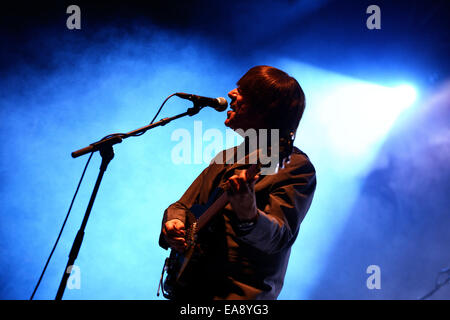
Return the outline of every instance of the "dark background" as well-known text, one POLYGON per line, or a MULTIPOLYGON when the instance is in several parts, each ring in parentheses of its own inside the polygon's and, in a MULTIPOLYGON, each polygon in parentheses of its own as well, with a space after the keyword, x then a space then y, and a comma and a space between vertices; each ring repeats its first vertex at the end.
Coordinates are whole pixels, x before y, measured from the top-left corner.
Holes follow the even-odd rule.
POLYGON ((210 43, 236 59, 262 52, 271 52, 281 55, 286 55, 323 68, 365 79, 376 79, 380 71, 393 77, 409 76, 419 81, 421 85, 432 86, 444 79, 449 71, 448 53, 449 49, 449 1, 369 1, 329 0, 307 1, 170 1, 76 1, 82 10, 82 30, 76 33, 69 33, 58 27, 64 25, 68 16, 64 11, 73 2, 63 1, 16 1, 3 5, 1 22, 2 50, 2 70, 24 63, 50 69, 58 67, 51 64, 49 57, 58 45, 72 41, 74 50, 83 50, 96 33, 109 26, 114 26, 124 33, 132 31, 136 26, 157 25, 184 35, 201 35, 210 43), (371 3, 382 7, 382 29, 375 32, 361 27, 367 19, 366 9, 371 3), (50 47, 41 47, 37 53, 36 43, 55 43, 50 47))

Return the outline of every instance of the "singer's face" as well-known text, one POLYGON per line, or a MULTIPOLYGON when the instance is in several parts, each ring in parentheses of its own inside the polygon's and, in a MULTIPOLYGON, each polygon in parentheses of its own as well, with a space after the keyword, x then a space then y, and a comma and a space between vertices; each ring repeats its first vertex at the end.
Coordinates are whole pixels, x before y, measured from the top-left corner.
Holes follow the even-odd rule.
POLYGON ((225 121, 225 125, 230 128, 234 130, 238 129, 247 130, 250 128, 257 129, 264 128, 260 114, 256 113, 254 107, 250 105, 242 95, 238 87, 227 93, 231 100, 230 107, 232 109, 227 112, 227 118, 225 121))

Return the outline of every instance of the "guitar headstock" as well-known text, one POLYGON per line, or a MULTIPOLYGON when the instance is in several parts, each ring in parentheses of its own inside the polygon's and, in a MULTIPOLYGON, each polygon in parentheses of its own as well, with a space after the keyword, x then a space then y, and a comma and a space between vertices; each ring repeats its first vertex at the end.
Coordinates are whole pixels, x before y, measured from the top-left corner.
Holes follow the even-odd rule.
POLYGON ((281 169, 285 167, 290 161, 290 159, 293 149, 295 136, 293 132, 292 131, 287 135, 285 135, 280 138, 279 153, 280 156, 279 161, 279 166, 281 169))
POLYGON ((280 137, 278 136, 276 140, 279 144, 270 146, 266 152, 262 150, 258 157, 258 165, 257 169, 260 170, 262 175, 269 175, 274 174, 280 169, 284 169, 289 162, 294 147, 294 143, 295 136, 293 132, 289 132, 289 134, 285 134, 280 137))
POLYGON ((256 175, 260 172, 262 164, 258 162, 257 164, 253 164, 247 169, 246 173, 246 177, 247 181, 252 181, 256 175))

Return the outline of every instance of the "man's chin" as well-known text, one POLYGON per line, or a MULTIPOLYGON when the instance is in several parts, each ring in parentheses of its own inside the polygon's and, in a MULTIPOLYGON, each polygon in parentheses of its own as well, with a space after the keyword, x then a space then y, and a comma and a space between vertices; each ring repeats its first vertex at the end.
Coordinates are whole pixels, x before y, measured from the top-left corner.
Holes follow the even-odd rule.
POLYGON ((224 123, 226 127, 228 127, 232 129, 233 129, 232 122, 230 118, 227 118, 224 123))

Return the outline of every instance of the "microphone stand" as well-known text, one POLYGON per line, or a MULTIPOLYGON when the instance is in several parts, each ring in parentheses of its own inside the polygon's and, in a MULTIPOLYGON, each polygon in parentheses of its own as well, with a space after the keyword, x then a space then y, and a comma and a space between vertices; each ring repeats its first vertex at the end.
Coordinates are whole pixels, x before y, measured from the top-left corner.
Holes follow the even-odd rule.
POLYGON ((194 102, 194 106, 190 108, 185 112, 175 116, 163 119, 157 122, 129 132, 125 134, 119 134, 111 135, 106 138, 91 144, 85 148, 72 152, 72 157, 75 158, 91 152, 99 151, 102 159, 98 176, 85 213, 82 223, 78 231, 69 254, 69 258, 61 281, 56 295, 55 300, 61 300, 69 277, 71 268, 74 264, 80 250, 84 235, 84 231, 86 226, 100 185, 104 174, 110 161, 113 159, 114 155, 113 145, 120 143, 126 138, 133 136, 144 134, 147 131, 159 126, 163 126, 176 119, 186 116, 192 116, 198 113, 202 108, 200 105, 194 102))

